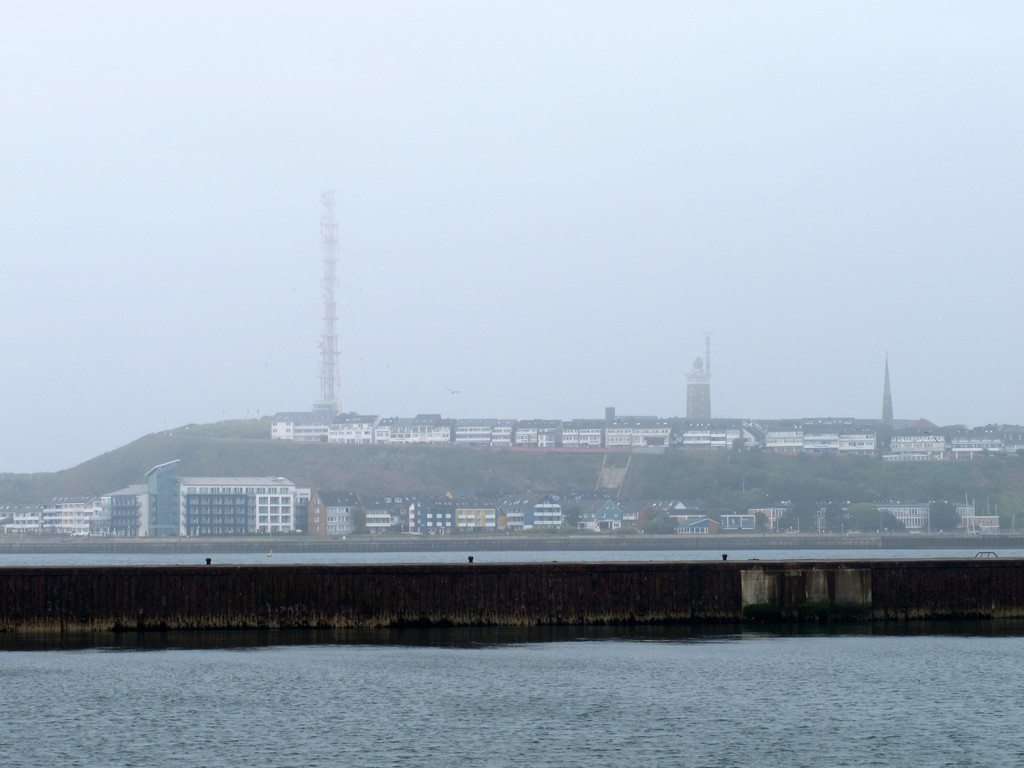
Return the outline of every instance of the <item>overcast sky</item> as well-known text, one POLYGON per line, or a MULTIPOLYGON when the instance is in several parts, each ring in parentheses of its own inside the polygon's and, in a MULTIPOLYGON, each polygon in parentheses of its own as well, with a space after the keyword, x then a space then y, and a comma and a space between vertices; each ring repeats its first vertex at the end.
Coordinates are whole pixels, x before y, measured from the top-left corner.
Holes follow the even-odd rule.
POLYGON ((150 432, 198 423, 308 409, 319 396, 318 341, 321 330, 320 193, 335 190, 340 248, 338 297, 343 409, 380 415, 531 418, 600 417, 611 404, 622 414, 685 415, 685 375, 712 330, 712 414, 750 418, 821 416, 880 417, 885 355, 889 354, 895 416, 969 425, 1024 421, 1020 300, 1024 267, 1024 4, 1006 3, 489 2, 6 3, 0 11, 0 395, 0 471, 64 469, 150 432))

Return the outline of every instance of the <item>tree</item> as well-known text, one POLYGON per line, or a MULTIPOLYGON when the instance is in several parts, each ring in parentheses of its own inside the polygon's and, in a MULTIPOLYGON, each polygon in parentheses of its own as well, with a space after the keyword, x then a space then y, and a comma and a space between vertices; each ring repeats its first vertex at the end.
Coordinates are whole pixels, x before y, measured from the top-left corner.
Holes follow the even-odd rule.
POLYGON ((863 532, 870 531, 880 531, 882 526, 881 516, 879 510, 873 505, 866 503, 856 503, 847 508, 847 514, 850 529, 863 532))
POLYGON ((845 511, 840 503, 836 502, 831 502, 825 508, 822 526, 824 532, 834 533, 843 531, 845 527, 846 519, 845 511))
POLYGON ((353 509, 352 517, 353 521, 353 532, 357 534, 368 533, 367 522, 367 517, 365 509, 361 507, 353 509))
POLYGON ((768 517, 763 513, 759 512, 755 514, 755 533, 764 533, 768 531, 768 517))
POLYGON ((881 511, 881 518, 882 532, 894 532, 892 531, 901 532, 906 531, 906 524, 896 518, 894 514, 890 511, 881 511))
POLYGON ((661 513, 645 524, 642 531, 646 534, 671 534, 675 532, 675 521, 665 513, 661 513))
POLYGON ((930 502, 930 527, 932 532, 943 532, 954 531, 958 526, 960 521, 955 505, 946 501, 930 502))
POLYGON ((578 504, 569 504, 563 507, 563 526, 572 529, 577 529, 580 518, 580 509, 578 504))

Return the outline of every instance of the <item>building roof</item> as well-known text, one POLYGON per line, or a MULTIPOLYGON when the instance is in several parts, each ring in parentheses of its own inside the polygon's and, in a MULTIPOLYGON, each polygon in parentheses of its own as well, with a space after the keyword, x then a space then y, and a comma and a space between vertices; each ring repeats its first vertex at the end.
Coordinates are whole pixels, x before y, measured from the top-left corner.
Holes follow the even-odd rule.
POLYGON ((281 477, 203 477, 179 477, 179 485, 243 486, 295 485, 289 479, 281 477))
POLYGON ((362 506, 358 495, 352 492, 333 490, 317 491, 317 495, 324 507, 341 507, 343 506, 352 507, 362 506))

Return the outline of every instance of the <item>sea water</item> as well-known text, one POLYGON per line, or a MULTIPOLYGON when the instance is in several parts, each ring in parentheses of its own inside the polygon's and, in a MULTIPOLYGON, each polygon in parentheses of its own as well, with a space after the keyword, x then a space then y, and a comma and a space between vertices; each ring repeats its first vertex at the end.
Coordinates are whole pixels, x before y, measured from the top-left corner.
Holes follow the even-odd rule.
POLYGON ((553 766, 1018 766, 1024 763, 1023 636, 977 623, 960 626, 924 625, 929 632, 864 628, 845 634, 670 628, 596 628, 421 630, 348 633, 177 633, 11 641, 0 652, 0 766, 209 766, 553 766))

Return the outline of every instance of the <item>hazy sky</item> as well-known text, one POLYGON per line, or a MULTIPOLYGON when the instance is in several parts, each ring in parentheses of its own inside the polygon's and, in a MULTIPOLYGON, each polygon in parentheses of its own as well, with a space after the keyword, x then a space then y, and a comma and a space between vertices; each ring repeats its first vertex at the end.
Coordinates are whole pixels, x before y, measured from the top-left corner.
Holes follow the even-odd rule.
POLYGON ((0 471, 39 471, 66 468, 145 434, 190 423, 307 410, 319 395, 321 191, 336 190, 340 246, 339 317, 343 409, 383 415, 532 418, 600 417, 609 404, 621 414, 685 415, 685 375, 712 330, 712 413, 722 417, 880 416, 884 356, 889 353, 895 416, 954 423, 1024 422, 1020 305, 1024 232, 1024 4, 1005 2, 489 2, 6 3, 0 11, 0 396, 0 471))

